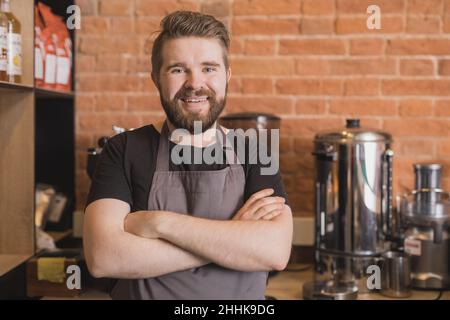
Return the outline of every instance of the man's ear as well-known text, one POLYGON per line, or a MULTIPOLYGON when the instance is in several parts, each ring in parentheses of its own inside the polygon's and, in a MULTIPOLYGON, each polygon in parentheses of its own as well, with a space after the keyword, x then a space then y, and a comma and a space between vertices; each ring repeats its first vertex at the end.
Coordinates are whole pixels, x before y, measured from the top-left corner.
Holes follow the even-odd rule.
POLYGON ((231 77, 231 69, 232 68, 228 67, 227 74, 227 82, 229 82, 231 77))

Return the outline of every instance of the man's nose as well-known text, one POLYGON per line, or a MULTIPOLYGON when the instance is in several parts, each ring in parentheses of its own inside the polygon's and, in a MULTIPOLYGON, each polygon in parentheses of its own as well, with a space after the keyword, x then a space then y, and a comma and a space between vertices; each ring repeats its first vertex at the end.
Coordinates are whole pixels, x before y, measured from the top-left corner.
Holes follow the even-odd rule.
POLYGON ((188 75, 188 77, 186 83, 186 87, 189 89, 195 90, 199 89, 204 88, 204 77, 202 73, 197 71, 191 71, 188 75))

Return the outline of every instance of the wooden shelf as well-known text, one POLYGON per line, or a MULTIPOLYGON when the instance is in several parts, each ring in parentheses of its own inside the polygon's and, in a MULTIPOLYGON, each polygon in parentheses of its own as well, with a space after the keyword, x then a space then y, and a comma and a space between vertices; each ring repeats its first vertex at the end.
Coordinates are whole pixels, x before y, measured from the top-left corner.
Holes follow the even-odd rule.
POLYGON ((75 96, 74 92, 69 92, 50 90, 39 88, 35 88, 36 98, 50 98, 48 99, 54 98, 73 99, 75 96))
POLYGON ((28 91, 28 92, 33 90, 33 86, 22 84, 18 84, 1 81, 0 82, 0 90, 15 91, 28 91))
POLYGON ((8 272, 21 264, 27 260, 32 256, 30 255, 25 255, 5 254, 0 254, 0 276, 2 276, 8 272))

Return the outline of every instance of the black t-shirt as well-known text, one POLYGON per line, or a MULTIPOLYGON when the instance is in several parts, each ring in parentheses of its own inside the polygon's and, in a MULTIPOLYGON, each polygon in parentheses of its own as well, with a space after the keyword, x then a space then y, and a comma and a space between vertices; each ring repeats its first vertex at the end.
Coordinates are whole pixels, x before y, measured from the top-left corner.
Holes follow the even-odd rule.
MULTIPOLYGON (((147 203, 153 177, 156 167, 157 154, 160 134, 152 124, 137 129, 119 134, 109 139, 102 151, 93 176, 86 206, 96 200, 104 198, 112 198, 121 200, 130 204, 131 211, 147 210, 147 203)), ((246 178, 244 199, 246 200, 254 193, 266 188, 272 188, 276 191, 272 195, 284 197, 288 201, 279 172, 273 175, 262 175, 260 168, 270 166, 260 164, 258 160, 256 164, 249 160, 257 154, 257 150, 249 147, 248 138, 246 142, 245 162, 242 164, 246 178)), ((169 162, 169 171, 178 171, 183 170, 190 171, 219 170, 224 168, 228 164, 181 164, 177 165, 169 162)), ((176 143, 170 142, 170 151, 176 143)), ((193 148, 190 153, 194 154, 193 148)))

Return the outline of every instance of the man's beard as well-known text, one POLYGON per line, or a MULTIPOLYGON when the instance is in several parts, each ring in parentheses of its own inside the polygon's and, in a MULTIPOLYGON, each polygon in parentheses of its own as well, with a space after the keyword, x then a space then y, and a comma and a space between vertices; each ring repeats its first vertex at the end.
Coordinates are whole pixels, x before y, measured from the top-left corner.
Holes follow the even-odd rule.
POLYGON ((192 135, 194 132, 194 121, 202 121, 202 132, 204 132, 213 126, 216 121, 225 107, 226 101, 227 86, 226 86, 224 98, 217 100, 215 92, 205 89, 200 89, 196 91, 182 88, 177 92, 172 100, 166 100, 160 92, 160 100, 169 121, 177 128, 182 128, 188 130, 192 135), (201 116, 199 113, 183 112, 183 108, 180 104, 182 97, 191 97, 194 96, 208 96, 209 109, 206 116, 201 116))

